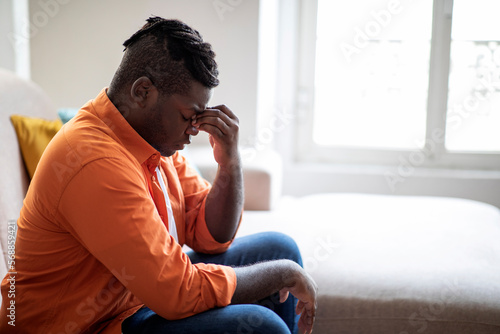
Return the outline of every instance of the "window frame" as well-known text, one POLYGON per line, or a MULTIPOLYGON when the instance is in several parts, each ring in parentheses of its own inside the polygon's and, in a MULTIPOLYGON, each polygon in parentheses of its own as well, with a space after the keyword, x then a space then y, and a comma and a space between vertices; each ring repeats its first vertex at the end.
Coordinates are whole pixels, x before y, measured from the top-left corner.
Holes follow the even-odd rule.
POLYGON ((313 128, 315 59, 316 20, 318 0, 300 0, 298 64, 298 84, 296 98, 297 113, 296 122, 297 135, 296 140, 296 161, 300 161, 354 165, 383 165, 398 166, 407 165, 414 168, 468 169, 479 170, 500 170, 500 152, 468 152, 450 151, 445 148, 445 142, 446 120, 448 104, 448 83, 450 64, 450 55, 453 0, 433 0, 433 7, 431 47, 430 56, 425 145, 420 149, 397 150, 370 148, 361 148, 322 146, 314 143, 312 134, 313 128))

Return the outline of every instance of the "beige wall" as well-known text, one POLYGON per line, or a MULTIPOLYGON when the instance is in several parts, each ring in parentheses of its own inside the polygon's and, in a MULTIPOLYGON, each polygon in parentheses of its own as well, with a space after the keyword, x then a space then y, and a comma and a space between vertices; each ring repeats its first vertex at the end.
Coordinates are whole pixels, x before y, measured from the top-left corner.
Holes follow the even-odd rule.
POLYGON ((121 44, 144 24, 144 20, 151 15, 180 19, 199 31, 207 42, 211 43, 216 53, 220 71, 221 85, 215 89, 211 104, 225 103, 238 114, 241 124, 241 137, 249 137, 255 132, 257 95, 258 20, 259 0, 144 0, 140 1, 122 0, 30 0, 29 5, 31 26, 35 28, 31 36, 31 78, 47 92, 57 107, 78 107, 96 96, 102 88, 108 85, 121 59, 123 48, 121 44))

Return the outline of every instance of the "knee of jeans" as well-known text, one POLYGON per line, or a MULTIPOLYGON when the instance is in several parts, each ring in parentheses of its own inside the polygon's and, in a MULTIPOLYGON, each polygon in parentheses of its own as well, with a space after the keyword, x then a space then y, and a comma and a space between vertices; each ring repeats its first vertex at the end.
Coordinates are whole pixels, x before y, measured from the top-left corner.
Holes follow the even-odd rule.
POLYGON ((254 334, 263 333, 275 333, 279 334, 284 333, 289 334, 290 332, 285 322, 273 311, 265 307, 257 305, 247 305, 248 310, 246 310, 245 314, 246 315, 238 319, 239 325, 237 329, 237 333, 250 333, 254 334))
POLYGON ((289 259, 296 262, 300 265, 303 266, 301 254, 297 244, 294 239, 287 235, 283 233, 279 232, 264 232, 266 240, 266 242, 273 251, 276 251, 282 255, 281 258, 289 259))

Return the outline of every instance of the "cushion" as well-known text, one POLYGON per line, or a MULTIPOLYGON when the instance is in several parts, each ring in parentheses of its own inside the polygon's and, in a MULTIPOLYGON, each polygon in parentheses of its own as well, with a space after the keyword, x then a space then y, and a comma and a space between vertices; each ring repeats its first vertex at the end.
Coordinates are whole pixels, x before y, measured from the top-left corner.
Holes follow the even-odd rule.
POLYGON ((331 193, 282 198, 275 209, 269 212, 245 211, 238 236, 269 230, 284 232, 295 239, 302 253, 304 267, 316 281, 319 288, 318 309, 314 333, 352 333, 375 334, 384 333, 407 334, 415 333, 434 334, 450 333, 457 334, 487 334, 500 333, 500 239, 500 210, 488 204, 456 198, 331 193))
POLYGON ((62 122, 64 124, 68 122, 70 120, 78 113, 79 109, 75 108, 60 108, 62 109, 58 109, 58 115, 62 122))
POLYGON ((30 179, 33 177, 34 172, 43 152, 50 141, 53 137, 62 127, 62 122, 59 120, 50 121, 45 119, 29 117, 17 115, 13 115, 9 118, 14 126, 25 165, 27 169, 30 179))

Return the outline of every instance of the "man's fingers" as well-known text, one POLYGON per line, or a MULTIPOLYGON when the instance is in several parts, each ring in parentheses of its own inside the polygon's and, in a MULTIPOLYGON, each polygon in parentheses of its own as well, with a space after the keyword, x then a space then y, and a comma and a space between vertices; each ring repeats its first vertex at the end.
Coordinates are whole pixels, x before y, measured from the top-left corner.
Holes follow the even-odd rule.
POLYGON ((215 124, 219 122, 229 125, 236 122, 227 115, 222 112, 219 110, 206 110, 201 114, 197 115, 192 121, 192 125, 195 126, 201 123, 210 123, 215 124))
POLYGON ((288 291, 284 289, 283 289, 279 291, 280 297, 280 303, 283 303, 288 299, 289 295, 289 291, 288 291))
POLYGON ((311 333, 312 329, 312 325, 310 324, 308 324, 307 315, 306 317, 303 313, 300 318, 299 321, 298 326, 301 333, 311 333))
POLYGON ((302 333, 311 333, 312 331, 313 326, 314 322, 314 317, 309 314, 307 313, 309 312, 303 312, 300 317, 298 325, 302 333))
POLYGON ((217 126, 212 124, 206 123, 200 123, 200 124, 196 126, 196 130, 203 131, 209 134, 218 138, 220 138, 228 133, 228 129, 227 125, 221 125, 217 126))
POLYGON ((201 121, 208 121, 212 116, 214 120, 215 119, 219 119, 228 125, 233 124, 239 124, 239 120, 237 116, 228 108, 224 106, 217 106, 219 107, 208 108, 204 110, 201 114, 195 115, 194 121, 193 125, 201 121))
POLYGON ((209 134, 210 142, 214 152, 214 157, 217 163, 222 166, 231 166, 239 163, 238 143, 239 129, 239 121, 235 114, 228 108, 224 105, 219 105, 219 106, 208 108, 193 116, 191 120, 191 126, 195 127, 198 131, 203 131, 209 134))
POLYGON ((207 108, 207 110, 219 110, 231 118, 231 119, 238 120, 237 116, 225 105, 223 104, 221 105, 219 105, 212 107, 207 108))
POLYGON ((296 308, 296 314, 300 314, 299 324, 299 328, 301 333, 311 333, 313 326, 315 318, 315 313, 316 309, 315 306, 310 303, 306 303, 299 301, 296 308))
POLYGON ((238 132, 239 125, 237 117, 236 119, 230 118, 227 114, 217 109, 206 109, 202 114, 198 115, 192 120, 191 124, 198 129, 206 132, 215 136, 220 137, 226 135, 231 136, 238 132))
POLYGON ((296 314, 301 314, 303 311, 305 304, 301 301, 299 300, 296 307, 296 314))

